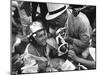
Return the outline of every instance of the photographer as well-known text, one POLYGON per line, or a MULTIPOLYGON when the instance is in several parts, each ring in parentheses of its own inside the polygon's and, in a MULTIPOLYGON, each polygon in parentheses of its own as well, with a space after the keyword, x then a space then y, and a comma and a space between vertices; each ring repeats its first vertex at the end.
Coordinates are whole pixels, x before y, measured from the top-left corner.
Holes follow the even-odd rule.
POLYGON ((74 48, 72 49, 74 50, 76 54, 80 54, 89 46, 89 42, 91 34, 92 34, 92 30, 88 19, 85 14, 84 14, 80 12, 78 16, 76 17, 74 16, 70 10, 72 9, 68 9, 68 5, 60 4, 47 4, 48 10, 49 11, 46 16, 47 22, 48 20, 48 24, 50 27, 49 26, 49 31, 52 35, 56 35, 55 34, 57 30, 58 29, 62 27, 65 27, 69 29, 67 31, 69 32, 65 32, 69 35, 64 37, 65 41, 69 43, 70 44, 70 48, 74 48))

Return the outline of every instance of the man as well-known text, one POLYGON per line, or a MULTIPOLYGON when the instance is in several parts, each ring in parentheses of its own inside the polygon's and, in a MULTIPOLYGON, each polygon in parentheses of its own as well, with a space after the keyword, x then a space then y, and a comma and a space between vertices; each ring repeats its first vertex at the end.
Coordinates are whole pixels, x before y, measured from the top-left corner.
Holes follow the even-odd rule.
POLYGON ((92 35, 92 37, 90 43, 90 47, 85 50, 82 54, 83 58, 82 57, 78 57, 74 51, 70 50, 69 51, 69 52, 68 56, 75 61, 85 66, 89 69, 95 69, 96 67, 96 54, 95 56, 96 52, 96 42, 93 40, 96 39, 95 31, 96 32, 95 30, 92 35))
POLYGON ((43 23, 40 21, 35 21, 31 24, 33 25, 30 25, 30 29, 32 33, 31 34, 29 38, 30 42, 27 46, 25 50, 25 53, 22 55, 26 55, 24 57, 24 62, 25 66, 21 69, 23 70, 22 73, 30 73, 41 72, 45 72, 47 64, 46 48, 47 44, 46 42, 47 36, 47 34, 45 28, 44 30, 43 23), (29 62, 32 61, 31 63, 29 62), (30 65, 32 66, 29 66, 30 65))
POLYGON ((48 21, 49 28, 49 32, 54 35, 55 35, 56 31, 60 28, 62 27, 66 27, 68 29, 66 33, 67 34, 69 35, 64 37, 64 38, 66 42, 68 42, 70 48, 74 50, 76 54, 80 54, 89 46, 89 42, 91 34, 92 33, 89 21, 87 17, 82 13, 78 13, 80 14, 76 17, 72 14, 70 9, 67 9, 68 5, 60 4, 47 3, 48 11, 49 11, 46 16, 46 20, 48 21))

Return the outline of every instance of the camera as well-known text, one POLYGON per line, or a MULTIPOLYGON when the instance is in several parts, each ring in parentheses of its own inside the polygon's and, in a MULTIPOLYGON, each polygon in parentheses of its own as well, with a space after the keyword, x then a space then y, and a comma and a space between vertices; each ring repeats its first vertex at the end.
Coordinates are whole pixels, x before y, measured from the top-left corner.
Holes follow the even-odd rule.
POLYGON ((68 43, 66 42, 65 41, 61 35, 62 34, 58 34, 56 38, 57 43, 58 47, 58 56, 60 56, 67 53, 68 51, 68 43))

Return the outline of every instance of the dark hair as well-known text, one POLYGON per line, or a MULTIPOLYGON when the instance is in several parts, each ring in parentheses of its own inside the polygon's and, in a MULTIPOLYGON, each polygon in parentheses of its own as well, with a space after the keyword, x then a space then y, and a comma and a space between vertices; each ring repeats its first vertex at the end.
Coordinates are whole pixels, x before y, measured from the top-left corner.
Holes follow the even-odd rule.
POLYGON ((37 43, 33 36, 31 35, 29 38, 29 42, 33 44, 33 45, 37 44, 37 43))

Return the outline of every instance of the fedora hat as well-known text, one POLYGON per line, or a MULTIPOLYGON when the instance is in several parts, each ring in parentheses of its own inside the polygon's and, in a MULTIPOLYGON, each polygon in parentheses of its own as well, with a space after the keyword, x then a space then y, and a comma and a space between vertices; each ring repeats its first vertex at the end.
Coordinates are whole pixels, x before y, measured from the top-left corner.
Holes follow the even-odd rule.
POLYGON ((68 7, 69 5, 62 4, 52 3, 47 3, 48 12, 46 16, 46 20, 50 20, 55 18, 62 14, 68 7))

